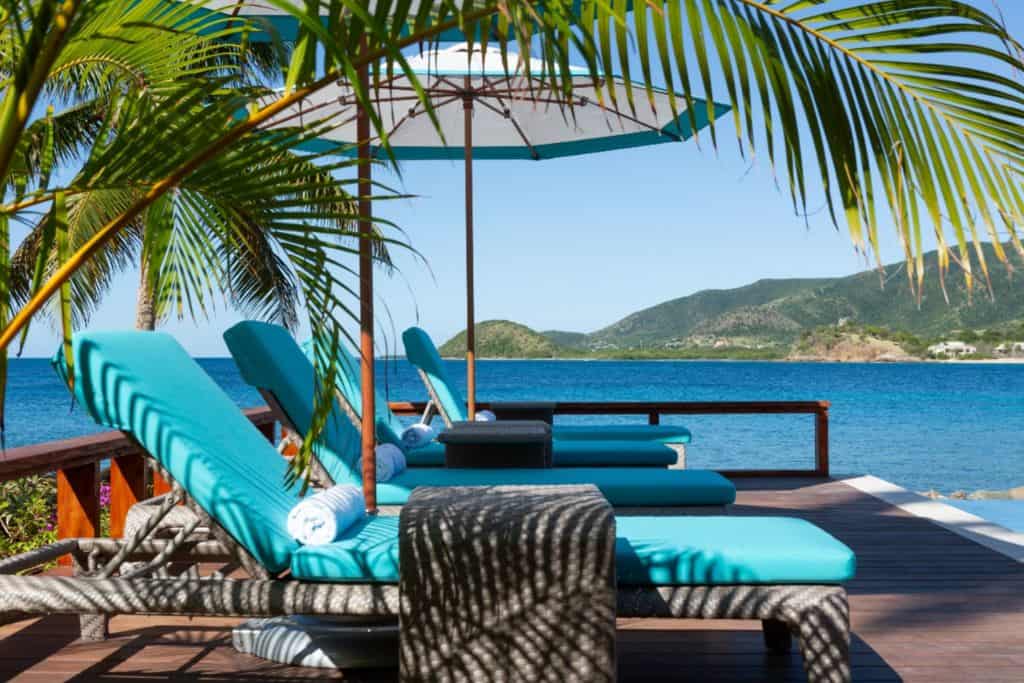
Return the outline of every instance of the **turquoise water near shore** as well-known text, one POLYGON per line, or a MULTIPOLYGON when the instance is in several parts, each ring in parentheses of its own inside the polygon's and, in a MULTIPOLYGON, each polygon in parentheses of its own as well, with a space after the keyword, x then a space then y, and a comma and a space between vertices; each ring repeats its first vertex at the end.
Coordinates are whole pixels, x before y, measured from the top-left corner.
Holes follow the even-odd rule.
MULTIPOLYGON (((1024 365, 980 364, 843 364, 695 361, 479 361, 478 367, 480 399, 621 400, 700 401, 731 400, 831 400, 832 469, 834 473, 870 473, 917 491, 934 489, 947 493, 956 490, 1003 489, 1024 485, 1024 365)), ((691 416, 664 420, 686 424, 695 435, 687 457, 692 467, 733 468, 777 468, 808 467, 813 461, 813 424, 811 416, 691 416)), ((80 409, 72 410, 70 398, 44 359, 18 359, 11 362, 6 439, 8 448, 98 431, 80 409)), ((423 400, 426 393, 411 367, 403 360, 379 361, 378 376, 390 400, 423 400)), ((200 359, 200 363, 241 407, 261 404, 258 394, 242 382, 231 359, 200 359)), ((462 363, 449 361, 452 375, 462 381, 462 363)), ((605 418, 580 418, 584 421, 609 421, 605 418)))

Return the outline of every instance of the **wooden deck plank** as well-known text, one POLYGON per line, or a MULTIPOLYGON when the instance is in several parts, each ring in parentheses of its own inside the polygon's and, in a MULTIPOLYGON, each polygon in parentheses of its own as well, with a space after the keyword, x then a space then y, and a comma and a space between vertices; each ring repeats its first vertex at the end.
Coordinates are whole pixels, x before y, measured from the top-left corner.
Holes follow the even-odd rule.
MULTIPOLYGON (((731 514, 801 516, 825 528, 852 547, 858 554, 858 576, 849 586, 854 632, 853 663, 855 681, 996 682, 1024 680, 1024 566, 933 524, 881 502, 841 483, 792 479, 739 481, 740 494, 731 514)), ((148 681, 187 678, 212 681, 326 679, 375 682, 396 680, 395 670, 339 673, 272 665, 234 652, 230 645, 230 630, 235 620, 123 616, 112 621, 112 639, 101 643, 76 642, 77 620, 67 617, 51 617, 0 626, 0 678, 32 681, 85 680, 148 681)), ((765 654, 757 622, 626 619, 619 621, 618 659, 621 681, 804 681, 800 658, 795 654, 775 659, 765 654)), ((652 511, 621 510, 621 514, 652 511)))

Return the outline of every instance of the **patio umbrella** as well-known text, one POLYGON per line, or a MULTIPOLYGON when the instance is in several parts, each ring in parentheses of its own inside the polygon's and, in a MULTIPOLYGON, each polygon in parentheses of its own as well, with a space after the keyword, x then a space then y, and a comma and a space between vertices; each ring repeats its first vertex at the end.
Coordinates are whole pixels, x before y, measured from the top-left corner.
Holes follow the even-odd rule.
MULTIPOLYGON (((372 241, 368 236, 360 239, 359 260, 360 340, 362 403, 363 408, 361 454, 365 497, 368 511, 372 512, 376 510, 375 487, 375 409, 374 348, 373 333, 374 319, 372 257, 372 241)), ((252 20, 262 28, 248 36, 251 41, 268 41, 276 38, 285 41, 296 40, 299 26, 295 16, 278 5, 266 0, 180 0, 196 6, 196 17, 219 14, 252 20)), ((367 113, 357 109, 353 119, 353 141, 362 141, 357 144, 358 155, 365 163, 360 164, 358 188, 360 216, 365 218, 360 224, 360 232, 369 236, 371 209, 371 180, 370 121, 367 113)), ((465 40, 465 34, 458 28, 454 28, 435 36, 436 40, 446 42, 465 40)), ((365 86, 368 82, 368 68, 360 69, 357 76, 365 86)), ((292 5, 301 6, 303 0, 292 0, 292 5)), ((470 406, 475 411, 475 404, 471 398, 470 406)))
MULTIPOLYGON (((373 98, 394 155, 399 160, 465 159, 465 228, 468 410, 471 420, 475 415, 475 362, 473 162, 478 159, 525 160, 537 161, 635 147, 684 141, 696 133, 689 111, 672 117, 667 91, 654 91, 653 107, 647 103, 642 85, 633 85, 638 102, 634 112, 623 106, 610 108, 607 91, 614 88, 620 102, 625 102, 627 82, 618 77, 605 77, 595 84, 587 69, 575 69, 571 112, 562 93, 553 91, 549 84, 536 76, 544 71, 540 60, 531 61, 530 78, 525 77, 517 54, 508 54, 509 73, 504 68, 501 53, 497 48, 480 49, 463 43, 443 49, 427 50, 407 60, 433 106, 443 139, 406 74, 386 78, 373 98), (598 96, 597 87, 604 88, 604 104, 598 96)), ((357 129, 359 107, 350 87, 342 82, 320 91, 282 115, 271 125, 293 125, 304 120, 333 119, 331 131, 306 146, 320 153, 365 140, 357 129)), ((693 117, 697 129, 729 110, 726 106, 694 99, 693 117)), ((375 145, 370 154, 380 156, 382 152, 375 145)))

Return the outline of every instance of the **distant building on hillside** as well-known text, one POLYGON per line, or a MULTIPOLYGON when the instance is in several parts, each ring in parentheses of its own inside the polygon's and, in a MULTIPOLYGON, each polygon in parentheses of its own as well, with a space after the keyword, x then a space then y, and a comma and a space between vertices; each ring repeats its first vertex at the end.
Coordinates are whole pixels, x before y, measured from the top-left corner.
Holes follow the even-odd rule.
POLYGON ((1024 352, 1024 342, 1012 342, 1012 352, 1024 352))
POLYGON ((973 354, 977 353, 977 348, 961 341, 945 341, 928 347, 928 354, 935 356, 945 356, 956 357, 973 354))
POLYGON ((1010 348, 1006 343, 1001 343, 993 349, 996 354, 1004 355, 1009 352, 1010 348))

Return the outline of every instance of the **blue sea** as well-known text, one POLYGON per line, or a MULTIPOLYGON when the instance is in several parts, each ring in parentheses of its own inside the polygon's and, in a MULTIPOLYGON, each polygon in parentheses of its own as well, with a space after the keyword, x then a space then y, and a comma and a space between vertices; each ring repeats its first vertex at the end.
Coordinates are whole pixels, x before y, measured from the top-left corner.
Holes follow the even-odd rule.
MULTIPOLYGON (((831 400, 831 470, 837 474, 873 474, 919 492, 934 489, 947 493, 957 490, 1004 489, 1024 485, 1024 364, 843 364, 697 361, 479 361, 479 399, 718 401, 733 400, 831 400)), ((715 468, 807 468, 813 463, 813 417, 800 416, 692 416, 663 419, 687 424, 695 438, 687 453, 689 466, 715 468)), ((11 362, 6 439, 8 448, 96 432, 97 428, 72 402, 45 360, 19 359, 11 362)), ((379 361, 378 378, 390 400, 424 400, 426 394, 416 374, 403 359, 379 361)), ((200 359, 200 363, 243 408, 261 404, 258 394, 242 382, 231 359, 200 359)), ((465 376, 461 362, 450 361, 452 377, 465 376)), ((578 421, 610 421, 606 418, 582 418, 578 421)))

